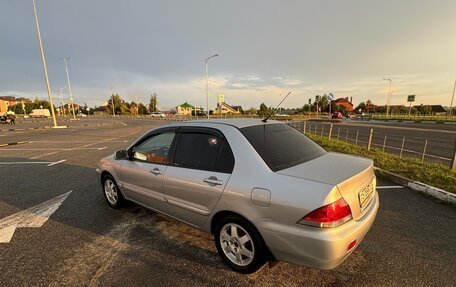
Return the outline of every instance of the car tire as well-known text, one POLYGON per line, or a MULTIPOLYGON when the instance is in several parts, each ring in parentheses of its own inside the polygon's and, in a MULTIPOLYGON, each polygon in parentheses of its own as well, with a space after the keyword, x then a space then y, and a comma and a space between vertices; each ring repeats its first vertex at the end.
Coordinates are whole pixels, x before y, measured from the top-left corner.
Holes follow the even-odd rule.
POLYGON ((124 199, 118 187, 116 182, 113 177, 109 174, 106 174, 102 179, 103 194, 105 199, 109 206, 115 209, 119 209, 124 203, 124 199))
POLYGON ((260 234, 252 224, 242 217, 234 215, 228 215, 219 220, 214 231, 214 240, 219 254, 228 266, 235 271, 245 274, 249 274, 255 272, 266 263, 266 246, 260 234))

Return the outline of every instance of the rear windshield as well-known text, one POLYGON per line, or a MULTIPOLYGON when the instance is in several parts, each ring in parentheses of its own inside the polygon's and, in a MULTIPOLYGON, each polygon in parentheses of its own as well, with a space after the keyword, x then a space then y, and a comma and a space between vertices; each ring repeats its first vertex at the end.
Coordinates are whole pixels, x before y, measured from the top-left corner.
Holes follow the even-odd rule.
POLYGON ((276 171, 288 168, 311 160, 323 155, 327 152, 313 141, 300 132, 286 124, 279 123, 277 124, 265 124, 242 128, 240 129, 243 134, 269 167, 272 171, 276 171))

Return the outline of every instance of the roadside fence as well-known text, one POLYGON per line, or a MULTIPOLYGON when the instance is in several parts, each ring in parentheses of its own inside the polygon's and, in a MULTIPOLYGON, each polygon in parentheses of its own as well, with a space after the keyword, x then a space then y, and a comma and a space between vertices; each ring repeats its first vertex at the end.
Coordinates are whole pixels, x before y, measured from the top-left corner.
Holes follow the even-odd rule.
POLYGON ((373 128, 367 127, 346 127, 331 123, 326 123, 306 121, 291 121, 287 123, 305 134, 313 134, 321 137, 325 137, 331 140, 342 141, 371 150, 373 148, 381 150, 388 153, 399 155, 400 158, 404 157, 419 159, 422 163, 429 162, 439 163, 456 170, 456 141, 435 139, 431 139, 422 137, 404 136, 399 134, 389 133, 388 134, 379 132, 373 128))

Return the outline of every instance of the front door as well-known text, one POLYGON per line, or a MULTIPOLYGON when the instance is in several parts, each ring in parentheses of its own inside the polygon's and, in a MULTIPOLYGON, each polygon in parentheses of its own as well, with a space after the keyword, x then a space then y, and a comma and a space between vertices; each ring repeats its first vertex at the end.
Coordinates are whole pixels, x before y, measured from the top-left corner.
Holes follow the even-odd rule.
POLYGON ((175 131, 166 131, 161 133, 151 135, 138 143, 131 151, 131 158, 123 162, 119 173, 120 183, 129 199, 153 209, 164 212, 165 206, 163 192, 163 177, 169 162, 169 154, 173 140, 175 136, 175 131))

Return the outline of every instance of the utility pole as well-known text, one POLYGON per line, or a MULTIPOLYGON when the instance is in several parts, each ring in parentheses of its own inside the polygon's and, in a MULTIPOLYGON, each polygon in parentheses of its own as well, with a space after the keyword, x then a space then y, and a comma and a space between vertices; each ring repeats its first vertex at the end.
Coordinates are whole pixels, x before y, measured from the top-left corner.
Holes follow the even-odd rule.
POLYGON ((32 0, 33 4, 35 19, 36 26, 38 37, 41 54, 46 85, 50 104, 52 117, 53 121, 53 124, 56 129, 57 125, 55 114, 52 97, 51 92, 50 84, 49 82, 46 64, 44 52, 42 42, 40 31, 38 18, 37 13, 35 0, 32 0))
POLYGON ((383 79, 389 81, 389 87, 387 99, 387 107, 386 116, 388 119, 389 115, 390 103, 391 90, 391 86, 392 80, 388 78, 385 78, 383 79))
POLYGON ((65 67, 67 79, 68 84, 68 88, 70 96, 70 100, 72 107, 73 117, 74 121, 76 119, 75 114, 74 103, 73 98, 70 81, 69 76, 69 74, 67 66, 67 60, 71 59, 71 57, 60 57, 60 59, 63 59, 65 67))
POLYGON ((65 117, 65 107, 63 101, 63 97, 62 90, 65 88, 60 88, 60 102, 62 110, 63 114, 62 112, 63 117, 65 117))
POLYGON ((218 56, 218 53, 207 58, 205 62, 206 74, 206 93, 207 111, 207 116, 208 120, 210 118, 209 113, 209 103, 208 86, 208 60, 210 59, 218 56))
POLYGON ((450 117, 452 116, 453 102, 455 93, 456 85, 456 79, 455 81, 453 91, 451 102, 449 111, 449 115, 450 117))

